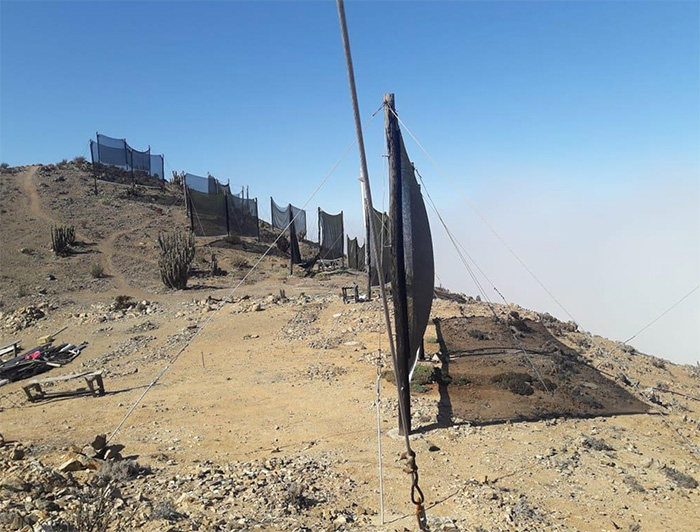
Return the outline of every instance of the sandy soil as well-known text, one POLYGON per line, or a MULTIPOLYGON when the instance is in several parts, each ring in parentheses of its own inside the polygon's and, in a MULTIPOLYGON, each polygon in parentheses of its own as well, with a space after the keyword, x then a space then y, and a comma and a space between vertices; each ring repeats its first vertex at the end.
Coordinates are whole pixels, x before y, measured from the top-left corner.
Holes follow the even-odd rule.
MULTIPOLYGON (((338 475, 333 498, 320 505, 310 529, 415 530, 416 526, 401 455, 404 443, 391 435, 397 424, 395 390, 383 379, 381 414, 386 525, 380 525, 376 412, 376 362, 386 350, 380 302, 342 304, 339 287, 363 280, 358 273, 288 277, 285 258, 274 252, 224 304, 261 247, 253 242, 233 248, 198 240, 197 268, 215 251, 227 277, 194 277, 188 290, 175 292, 159 287, 155 242, 158 231, 186 224, 183 208, 175 204, 178 190, 168 191, 168 205, 159 204, 158 191, 144 191, 135 199, 124 196, 124 186, 102 183, 95 198, 88 171, 71 167, 63 169, 28 168, 0 176, 2 227, 2 325, 15 309, 45 302, 48 315, 24 330, 0 329, 0 345, 19 339, 28 348, 42 335, 68 325, 57 341, 90 344, 71 365, 51 372, 51 376, 86 369, 105 369, 106 395, 27 403, 19 382, 0 387, 0 432, 7 441, 21 442, 29 458, 57 468, 71 444, 81 445, 115 430, 143 391, 165 367, 169 368, 114 436, 127 453, 152 466, 154 474, 123 490, 126 498, 137 492, 152 500, 177 500, 179 495, 154 479, 174 479, 207 464, 230 464, 284 456, 329 460, 338 475), (53 222, 73 222, 83 243, 75 255, 58 259, 51 254, 49 228, 53 222), (148 312, 111 312, 110 303, 122 293, 147 302, 148 312), (351 502, 355 518, 341 524, 321 510, 351 502), (94 280, 89 272, 95 261, 103 264, 109 277, 94 280)), ((462 386, 430 384, 425 393, 414 394, 414 444, 432 530, 471 530, 694 531, 700 529, 700 490, 680 487, 669 476, 668 467, 700 480, 700 419, 698 395, 699 371, 620 348, 612 359, 598 353, 586 335, 551 321, 546 329, 555 341, 577 353, 579 370, 546 377, 560 384, 554 401, 541 389, 526 398, 490 383, 495 372, 528 370, 520 356, 505 354, 453 358, 449 372, 472 381, 462 386), (597 409, 579 410, 563 402, 584 382, 621 396, 640 413, 583 418, 597 409), (557 403, 546 421, 510 422, 557 403), (447 394, 453 419, 439 419, 447 394), (622 372, 637 387, 610 380, 622 372)), ((175 524, 153 519, 133 520, 134 530, 190 530, 188 523, 217 508, 178 505, 186 517, 175 524)), ((435 300, 433 316, 488 316, 484 304, 435 300)), ((428 358, 441 351, 433 325, 425 338, 428 358)), ((610 352, 619 344, 597 337, 596 342, 610 352)), ((539 314, 518 308, 521 316, 542 323, 539 314)), ((232 530, 231 525, 211 525, 202 529, 232 530)), ((497 306, 504 318, 513 309, 497 306)), ((545 369, 552 359, 535 361, 545 369)), ((270 522, 257 529, 279 529, 270 522)))

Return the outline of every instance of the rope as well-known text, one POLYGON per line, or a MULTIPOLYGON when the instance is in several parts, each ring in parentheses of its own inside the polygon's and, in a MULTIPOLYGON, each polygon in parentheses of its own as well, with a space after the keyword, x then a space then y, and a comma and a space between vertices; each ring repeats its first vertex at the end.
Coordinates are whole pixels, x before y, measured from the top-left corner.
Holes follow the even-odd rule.
POLYGON ((381 356, 382 354, 380 349, 377 356, 376 373, 376 420, 377 434, 378 456, 379 495, 380 505, 380 524, 384 526, 384 514, 385 516, 384 507, 383 473, 382 449, 381 432, 381 371, 382 363, 381 356))
POLYGON ((650 327, 689 297, 697 290, 700 288, 700 285, 697 285, 689 292, 685 295, 679 300, 642 328, 626 340, 617 346, 610 353, 610 357, 614 353, 621 348, 622 345, 625 345, 644 331, 650 327))
MULTIPOLYGON (((277 243, 284 233, 280 233, 263 254, 258 259, 239 282, 223 300, 219 306, 201 326, 196 331, 192 337, 184 343, 180 350, 174 355, 146 388, 136 401, 129 409, 107 440, 111 441, 144 398, 176 361, 179 357, 200 334, 204 329, 216 316, 226 303, 230 302, 233 296, 240 286, 244 284, 247 279, 274 247, 277 243)), ((304 204, 302 210, 306 207, 309 203, 323 187, 357 142, 353 141, 346 149, 338 161, 326 175, 304 204)), ((300 210, 285 227, 284 231, 290 228, 302 211, 300 210)), ((374 118, 374 114, 372 116, 363 128, 367 128, 374 118)))
MULTIPOLYGON (((578 321, 563 305, 505 241, 500 235, 489 223, 486 219, 462 193, 439 164, 423 146, 417 138, 396 113, 393 113, 396 117, 398 121, 416 143, 423 152, 431 161, 445 178, 450 186, 477 215, 487 227, 516 259, 521 265, 552 299, 566 314, 574 323, 590 340, 600 353, 616 366, 621 367, 621 365, 613 360, 610 353, 601 347, 592 334, 582 329, 578 321)), ((661 415, 661 418, 665 424, 679 435, 689 446, 692 452, 700 457, 700 450, 687 439, 679 430, 672 426, 664 419, 665 413, 657 409, 649 407, 655 412, 661 415)), ((638 332, 631 338, 626 341, 627 342, 657 321, 700 287, 700 284, 675 304, 638 332)), ((505 300, 500 292, 498 292, 501 297, 505 300)))
POLYGON ((452 233, 439 212, 426 186, 422 176, 414 166, 414 170, 418 176, 431 206, 441 223, 454 247, 468 272, 486 301, 488 307, 498 322, 502 324, 509 332, 518 346, 519 350, 525 357, 545 390, 549 393, 551 393, 540 373, 524 347, 518 338, 497 313, 494 309, 493 304, 468 264, 461 252, 452 233))

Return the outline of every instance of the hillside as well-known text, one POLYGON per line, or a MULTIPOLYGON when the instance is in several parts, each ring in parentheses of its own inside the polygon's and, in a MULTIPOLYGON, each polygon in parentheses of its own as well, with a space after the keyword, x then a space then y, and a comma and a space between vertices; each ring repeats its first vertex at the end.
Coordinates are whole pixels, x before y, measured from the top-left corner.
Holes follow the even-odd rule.
MULTIPOLYGON (((68 397, 29 403, 18 380, 0 388, 0 530, 68 530, 80 508, 101 503, 126 522, 113 524, 118 530, 298 530, 417 530, 399 439, 392 436, 397 423, 395 389, 382 378, 381 418, 386 525, 379 524, 376 400, 377 360, 389 365, 380 301, 343 304, 340 287, 364 282, 361 274, 346 271, 289 276, 287 259, 276 247, 226 300, 273 240, 265 230, 263 240, 197 239, 196 271, 185 291, 168 291, 159 280, 157 233, 187 226, 181 191, 170 184, 162 190, 99 182, 96 197, 89 164, 65 164, 0 170, 0 346, 19 340, 25 350, 35 346, 38 338, 67 326, 56 342, 89 343, 73 362, 39 377, 53 377, 79 371, 104 369, 105 396, 68 397), (83 448, 101 434, 111 435, 140 396, 188 341, 192 341, 114 435, 121 460, 96 460, 83 448), (72 255, 56 258, 51 250, 50 227, 61 222, 75 225, 78 243, 72 255), (212 253, 227 275, 208 275, 212 253), (130 296, 130 302, 117 309, 116 296, 130 296)), ((700 529, 700 415, 700 368, 677 365, 583 331, 548 315, 514 306, 495 305, 496 321, 487 305, 469 297, 436 298, 425 344, 427 356, 413 394, 414 443, 431 531, 695 531, 700 529)), ((61 382, 50 390, 68 389, 74 384, 61 382)))

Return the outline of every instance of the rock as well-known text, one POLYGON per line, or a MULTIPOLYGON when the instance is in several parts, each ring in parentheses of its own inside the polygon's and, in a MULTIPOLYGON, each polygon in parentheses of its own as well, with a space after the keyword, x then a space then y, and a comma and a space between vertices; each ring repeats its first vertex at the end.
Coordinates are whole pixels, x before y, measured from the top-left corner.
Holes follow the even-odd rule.
POLYGON ((15 492, 29 491, 31 488, 30 484, 21 479, 19 476, 13 475, 6 478, 0 482, 0 488, 10 491, 15 492))
POLYGON ((86 469, 85 465, 81 461, 76 458, 72 457, 59 466, 58 470, 62 472, 69 472, 80 471, 86 469))
POLYGON ((23 448, 18 446, 15 446, 12 451, 10 458, 12 460, 21 460, 25 457, 25 452, 23 448))
POLYGON ((4 446, 5 444, 5 440, 2 434, 0 434, 0 448, 4 446))

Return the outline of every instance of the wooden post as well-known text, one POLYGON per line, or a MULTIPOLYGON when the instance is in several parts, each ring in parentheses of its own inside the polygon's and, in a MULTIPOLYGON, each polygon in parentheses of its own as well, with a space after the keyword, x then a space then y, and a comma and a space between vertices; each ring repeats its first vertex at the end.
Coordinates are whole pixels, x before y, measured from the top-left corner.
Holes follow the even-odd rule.
POLYGON ((230 235, 230 223, 229 219, 228 198, 228 191, 225 191, 223 195, 224 195, 224 200, 225 214, 227 229, 227 234, 230 235))
POLYGON ((371 211, 371 206, 367 206, 367 202, 365 202, 364 214, 365 220, 365 266, 367 274, 367 300, 371 300, 372 273, 371 270, 371 256, 372 258, 371 250, 372 246, 371 223, 370 218, 373 213, 371 211))
POLYGON ((390 211, 392 245, 391 250, 392 292, 395 314, 396 348, 396 378, 399 391, 399 433, 404 434, 411 434, 410 394, 409 371, 408 363, 410 356, 410 345, 408 325, 408 313, 404 248, 402 189, 401 158, 401 150, 398 123, 394 111, 394 94, 384 94, 385 110, 385 129, 388 149, 389 173, 390 211))
POLYGON ((345 239, 344 226, 343 211, 341 211, 341 264, 342 268, 345 268, 345 239))
POLYGON ((289 220, 289 225, 290 247, 290 276, 293 275, 294 255, 294 242, 296 239, 296 233, 293 222, 293 216, 292 207, 291 203, 288 204, 289 220))
POLYGON ((260 223, 258 207, 258 201, 256 197, 255 199, 255 213, 257 229, 257 239, 259 242, 260 238, 260 223))
POLYGON ((321 233, 321 209, 322 208, 318 207, 318 230, 319 252, 319 257, 321 261, 323 260, 322 251, 323 251, 321 233))
MULTIPOLYGON (((94 157, 92 147, 92 141, 90 138, 89 144, 91 159, 93 173, 94 183, 94 191, 96 196, 98 195, 97 182, 97 177, 94 157)), ((99 160, 99 143, 97 143, 98 157, 99 160)))

